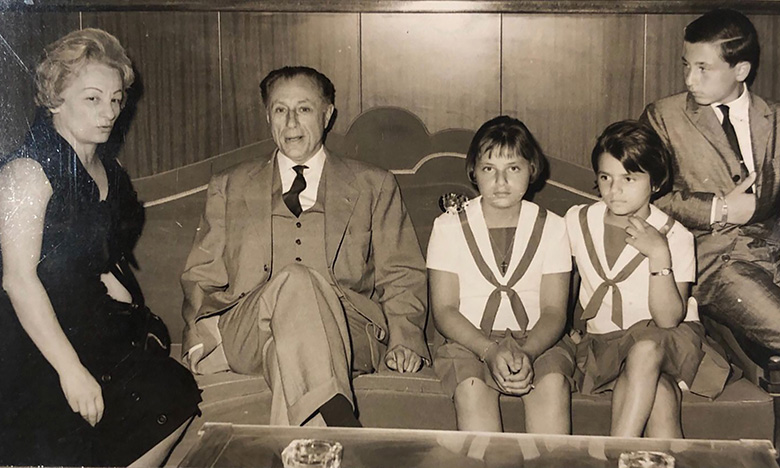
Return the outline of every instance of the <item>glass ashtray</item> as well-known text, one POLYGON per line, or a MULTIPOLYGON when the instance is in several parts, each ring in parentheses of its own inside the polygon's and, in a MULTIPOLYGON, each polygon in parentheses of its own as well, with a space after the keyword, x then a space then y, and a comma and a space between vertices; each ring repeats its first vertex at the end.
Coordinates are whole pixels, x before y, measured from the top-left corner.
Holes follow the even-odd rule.
POLYGON ((675 461, 674 457, 664 452, 648 451, 631 451, 621 453, 618 463, 618 468, 675 468, 675 461))
POLYGON ((282 461, 285 468, 340 468, 342 456, 342 445, 338 442, 316 439, 295 439, 282 451, 282 461))

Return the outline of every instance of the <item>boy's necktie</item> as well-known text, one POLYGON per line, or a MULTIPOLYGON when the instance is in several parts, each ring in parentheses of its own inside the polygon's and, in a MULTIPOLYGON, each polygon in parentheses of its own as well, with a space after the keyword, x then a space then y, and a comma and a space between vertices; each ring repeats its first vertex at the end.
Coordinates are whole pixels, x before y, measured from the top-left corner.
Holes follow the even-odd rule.
POLYGON ((303 175, 303 171, 309 167, 302 165, 297 165, 292 168, 296 172, 296 176, 288 192, 283 194, 283 200, 291 212, 297 217, 299 217, 302 211, 299 195, 307 186, 306 181, 303 175))
MULTIPOLYGON (((718 106, 723 115, 722 127, 731 146, 738 158, 741 172, 741 177, 740 182, 748 176, 749 172, 744 161, 739 145, 736 133, 729 116, 729 105, 722 104, 718 106)), ((746 193, 753 193, 752 187, 749 187, 746 191, 746 193)))

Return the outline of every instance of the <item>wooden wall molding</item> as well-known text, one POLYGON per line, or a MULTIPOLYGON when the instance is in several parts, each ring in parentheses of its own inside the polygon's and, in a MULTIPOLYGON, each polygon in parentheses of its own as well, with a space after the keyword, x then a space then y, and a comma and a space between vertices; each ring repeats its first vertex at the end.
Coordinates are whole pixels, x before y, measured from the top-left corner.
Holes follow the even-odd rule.
POLYGON ((638 13, 642 14, 701 13, 716 7, 731 7, 749 14, 780 14, 780 0, 620 0, 394 0, 0 0, 0 10, 59 11, 246 11, 269 12, 359 12, 394 13, 547 13, 610 14, 638 13))
MULTIPOLYGON (((115 35, 127 50, 138 72, 130 102, 118 121, 115 137, 120 159, 134 178, 162 174, 187 166, 206 171, 200 161, 271 137, 257 87, 264 74, 283 65, 306 64, 324 72, 336 85, 337 118, 333 130, 343 135, 357 116, 373 108, 393 106, 413 111, 432 133, 454 128, 475 129, 493 115, 514 115, 527 124, 549 157, 590 170, 589 155, 596 137, 610 122, 639 116, 646 105, 662 97, 685 90, 681 57, 683 28, 698 14, 441 13, 205 11, 173 10, 184 5, 205 5, 204 0, 156 0, 169 11, 128 10, 78 10, 85 5, 126 4, 128 0, 0 0, 0 82, 13 84, 0 89, 0 155, 13 151, 23 138, 34 112, 32 72, 46 44, 79 27, 100 27, 115 35), (28 3, 31 8, 68 4, 68 9, 40 11, 2 11, 2 6, 28 3)), ((770 100, 780 102, 780 10, 775 14, 751 14, 762 42, 761 64, 752 91, 770 100)), ((428 4, 443 8, 455 1, 378 1, 371 6, 417 7, 428 4)), ((606 1, 549 1, 544 4, 551 12, 563 5, 606 5, 606 1)), ((533 4, 523 1, 499 3, 474 0, 471 5, 510 5, 517 8, 533 4)), ((361 5, 353 0, 322 0, 324 5, 361 5)), ((215 9, 251 4, 215 0, 215 9)), ((644 5, 680 5, 684 2, 644 0, 644 5)), ((251 5, 294 5, 288 0, 262 3, 256 0, 251 5)), ((639 1, 609 2, 613 5, 640 5, 639 1)), ((133 0, 139 9, 152 0, 133 0)), ((311 0, 299 0, 298 7, 312 6, 311 0)), ((707 6, 738 3, 713 0, 707 6)), ((705 2, 693 0, 685 5, 700 6, 705 2)), ((758 4, 747 0, 740 7, 758 4)), ((763 3, 780 6, 780 0, 763 3)))

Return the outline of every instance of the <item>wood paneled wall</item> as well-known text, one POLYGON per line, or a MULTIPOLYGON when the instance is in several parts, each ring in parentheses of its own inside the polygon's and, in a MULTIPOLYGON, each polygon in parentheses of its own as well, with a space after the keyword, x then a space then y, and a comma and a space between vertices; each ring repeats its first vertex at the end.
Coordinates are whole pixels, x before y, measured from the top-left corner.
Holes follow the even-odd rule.
POLYGON ((36 65, 46 45, 68 32, 79 27, 79 13, 41 13, 31 14, 19 12, 6 12, 0 14, 0 153, 4 154, 19 145, 34 116, 34 83, 33 79, 36 65))
MULTIPOLYGON (((0 88, 0 153, 16 147, 32 115, 32 70, 45 44, 78 26, 103 28, 116 35, 127 48, 139 75, 134 97, 119 128, 126 133, 120 156, 134 178, 175 169, 269 137, 258 86, 260 80, 268 71, 286 64, 308 64, 326 73, 336 85, 338 116, 334 130, 344 134, 358 113, 380 105, 406 108, 421 118, 431 132, 452 128, 476 129, 484 120, 504 112, 524 120, 550 156, 589 168, 589 150, 599 132, 611 121, 637 117, 648 102, 684 89, 680 56, 683 28, 696 14, 626 14, 396 13, 270 13, 238 11, 111 11, 60 12, 0 12, 0 80, 7 85, 0 88)), ((752 15, 762 40, 762 61, 753 90, 766 97, 780 100, 780 14, 752 15)))
POLYGON ((503 84, 502 112, 514 115, 525 122, 537 138, 547 154, 560 159, 589 167, 589 152, 596 137, 606 125, 614 121, 638 115, 643 109, 643 16, 531 16, 509 15, 503 19, 503 84))
POLYGON ((205 12, 124 12, 120 13, 83 13, 83 27, 101 28, 115 35, 125 47, 136 68, 139 82, 135 88, 127 111, 135 115, 123 116, 130 128, 118 128, 126 131, 121 159, 132 175, 149 175, 196 162, 221 152, 221 125, 220 44, 218 14, 205 12))
POLYGON ((364 110, 379 106, 395 106, 407 109, 422 119, 431 133, 450 128, 478 128, 484 121, 500 113, 501 55, 501 17, 497 14, 364 14, 362 18, 362 101, 364 110))
POLYGON ((339 113, 333 130, 345 134, 349 124, 361 111, 360 98, 360 81, 359 14, 305 14, 223 13, 221 17, 223 70, 223 152, 270 137, 270 134, 260 96, 259 83, 266 74, 272 70, 287 65, 307 65, 317 69, 329 77, 336 87, 336 106, 339 113))

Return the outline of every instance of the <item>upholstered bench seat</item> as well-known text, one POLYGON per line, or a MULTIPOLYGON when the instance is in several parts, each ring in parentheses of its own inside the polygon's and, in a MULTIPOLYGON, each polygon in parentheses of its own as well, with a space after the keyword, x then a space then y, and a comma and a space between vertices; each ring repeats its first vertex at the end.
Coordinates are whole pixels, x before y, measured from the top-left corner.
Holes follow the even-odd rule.
MULTIPOLYGON (((424 253, 434 218, 441 213, 437 200, 442 193, 454 191, 472 196, 476 194, 464 171, 465 152, 474 132, 470 130, 448 130, 431 134, 416 116, 399 108, 375 108, 367 111, 354 121, 346 135, 329 134, 327 144, 332 150, 391 170, 396 176, 424 253)), ((180 338, 183 325, 181 314, 182 297, 179 280, 205 201, 205 185, 212 174, 239 162, 273 150, 273 141, 264 140, 171 172, 135 181, 140 197, 147 201, 146 227, 135 252, 140 266, 138 276, 151 308, 163 317, 175 341, 180 338)), ((417 374, 382 373, 361 376, 353 381, 360 417, 364 426, 430 429, 456 429, 454 404, 444 393, 431 368, 417 374)), ((775 416, 772 398, 755 384, 743 379, 732 382, 714 402, 688 393, 684 396, 683 413, 684 435, 689 438, 733 439, 774 439, 775 416)), ((196 376, 203 393, 202 416, 196 420, 168 461, 170 465, 177 465, 198 437, 198 431, 205 421, 251 424, 268 424, 271 394, 263 378, 225 372, 212 375, 196 376)), ((550 157, 552 177, 534 198, 534 202, 562 215, 573 204, 590 203, 594 200, 591 171, 550 157)), ((572 408, 573 433, 606 435, 610 426, 610 396, 590 397, 574 394, 572 408)), ((504 397, 501 401, 504 426, 507 431, 524 432, 523 406, 520 399, 504 397)), ((758 370, 745 368, 746 374, 756 383, 758 370)), ((427 330, 429 341, 434 341, 434 328, 429 319, 427 330)), ((172 355, 180 356, 180 345, 176 345, 172 355)))
MULTIPOLYGON (((431 368, 415 374, 399 374, 387 371, 359 377, 353 381, 361 422, 368 427, 431 429, 456 429, 454 405, 442 389, 441 384, 431 368)), ((772 439, 774 428, 773 400, 766 392, 744 379, 730 383, 717 399, 711 400, 688 393, 683 396, 683 426, 686 437, 710 439, 772 439)), ((269 424, 271 394, 262 376, 249 376, 228 372, 196 376, 202 392, 201 417, 197 418, 169 460, 169 464, 177 464, 197 439, 197 432, 204 422, 227 422, 239 424, 269 424)), ((574 434, 608 435, 610 426, 610 394, 590 398, 574 392, 572 398, 572 420, 574 434)), ((501 408, 505 429, 511 432, 524 432, 524 409, 520 398, 501 397, 501 408)), ((180 350, 176 346, 173 352, 177 357, 180 350)))

